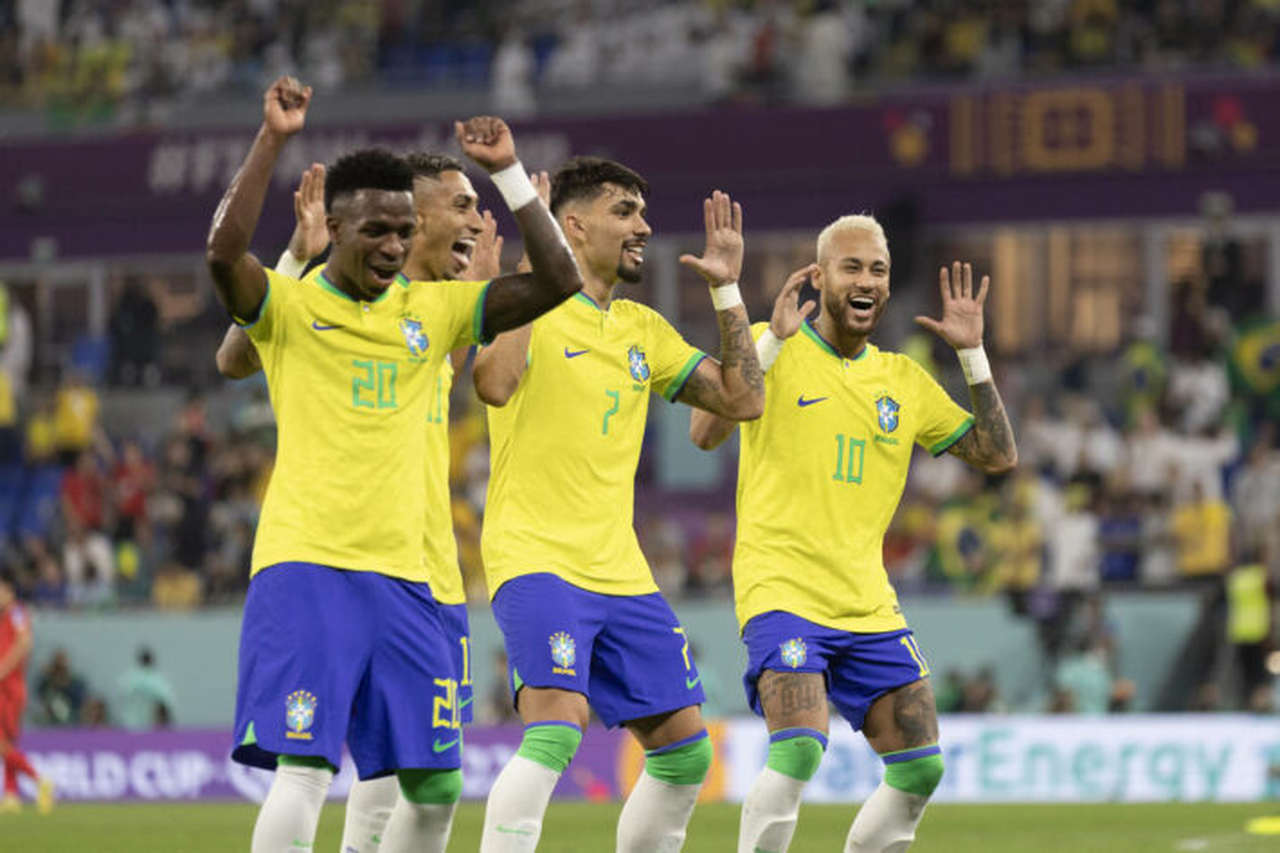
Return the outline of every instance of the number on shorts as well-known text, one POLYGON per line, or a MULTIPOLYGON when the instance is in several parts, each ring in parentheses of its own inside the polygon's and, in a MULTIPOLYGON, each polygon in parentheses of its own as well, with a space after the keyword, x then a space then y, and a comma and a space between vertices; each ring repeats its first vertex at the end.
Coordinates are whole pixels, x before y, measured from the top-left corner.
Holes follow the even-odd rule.
POLYGON ((919 666, 919 676, 923 678, 928 676, 930 672, 928 665, 918 647, 913 635, 905 635, 900 638, 901 644, 905 646, 916 664, 919 666))

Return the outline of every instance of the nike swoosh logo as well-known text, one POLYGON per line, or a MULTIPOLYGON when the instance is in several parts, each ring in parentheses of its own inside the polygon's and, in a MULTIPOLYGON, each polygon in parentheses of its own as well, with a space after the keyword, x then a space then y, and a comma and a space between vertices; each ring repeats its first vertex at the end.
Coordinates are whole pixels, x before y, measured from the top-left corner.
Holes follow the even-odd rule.
POLYGON ((691 679, 687 677, 685 680, 687 689, 692 689, 700 683, 701 677, 700 675, 695 678, 691 679))
POLYGON ((799 407, 804 407, 818 403, 830 398, 827 397, 820 397, 807 399, 806 400, 802 393, 798 398, 797 402, 799 407))
POLYGON ((314 320, 312 324, 312 329, 319 331, 324 331, 338 329, 342 327, 339 325, 331 325, 321 324, 318 320, 314 320))
POLYGON ((434 752, 438 753, 443 752, 455 746, 459 743, 459 738, 456 738, 443 744, 437 739, 434 741, 432 747, 434 752))
POLYGON ((586 353, 590 350, 586 349, 576 351, 572 351, 566 346, 564 349, 564 356, 571 359, 586 353))

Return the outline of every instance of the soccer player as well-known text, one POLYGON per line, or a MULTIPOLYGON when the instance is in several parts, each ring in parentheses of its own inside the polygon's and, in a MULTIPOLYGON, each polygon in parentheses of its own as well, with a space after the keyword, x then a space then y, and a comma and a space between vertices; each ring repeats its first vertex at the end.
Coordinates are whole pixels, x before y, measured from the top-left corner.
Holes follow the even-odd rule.
MULTIPOLYGON (((883 228, 870 216, 845 216, 828 225, 817 238, 817 263, 791 274, 777 300, 770 323, 753 326, 766 379, 765 415, 742 428, 737 499, 738 525, 733 571, 737 614, 749 660, 744 680, 749 706, 765 718, 770 737, 767 761, 743 804, 738 851, 786 851, 793 834, 804 786, 817 770, 828 741, 828 698, 882 757, 887 767, 881 784, 860 809, 847 838, 845 851, 905 851, 943 770, 928 666, 903 616, 882 562, 882 541, 904 486, 914 443, 937 455, 948 451, 987 473, 1007 472, 1017 463, 1013 434, 982 349, 983 307, 990 280, 985 276, 975 294, 969 264, 940 269, 943 319, 915 318, 957 349, 970 389, 971 417, 913 360, 869 343, 890 298, 890 254, 883 228), (797 308, 799 289, 807 276, 820 294, 820 311, 815 324, 807 322, 813 303, 797 308)), ((691 419, 691 438, 705 450, 719 445, 737 426, 731 421, 695 411, 691 419)))
POLYGON ((39 776, 17 744, 26 703, 25 665, 32 646, 31 627, 26 611, 17 600, 15 587, 11 578, 6 574, 0 576, 0 754, 3 758, 4 790, 0 811, 15 812, 20 810, 18 783, 19 773, 37 782, 37 807, 42 814, 52 810, 54 790, 52 780, 39 776))
MULTIPOLYGON (((460 161, 444 154, 414 153, 405 158, 414 173, 413 194, 418 223, 403 272, 412 281, 486 280, 497 276, 502 243, 491 213, 478 210, 478 196, 460 161)), ((426 534, 423 542, 431 595, 438 602, 456 657, 460 719, 464 725, 472 720, 472 677, 467 609, 452 524, 449 487, 449 402, 455 368, 465 363, 468 348, 460 348, 443 361, 434 384, 434 398, 427 414, 427 479, 426 534)), ((286 276, 301 278, 306 264, 329 246, 323 198, 324 166, 314 165, 304 173, 295 197, 296 228, 275 269, 286 276)), ((346 853, 377 853, 399 789, 394 777, 356 781, 348 795, 341 848, 346 853)), ((262 369, 257 352, 244 329, 231 325, 217 354, 218 369, 229 378, 244 378, 262 369)), ((545 175, 530 176, 544 201, 545 175)), ((315 283, 322 270, 315 267, 305 280, 315 283)))
POLYGON ((718 190, 705 203, 706 251, 680 258, 708 281, 720 328, 722 363, 691 347, 660 314, 634 301, 614 298, 618 284, 640 282, 650 228, 645 219, 647 184, 637 173, 613 161, 584 157, 571 160, 552 177, 551 204, 583 273, 584 290, 546 316, 480 350, 473 373, 477 391, 490 407, 491 473, 482 538, 482 554, 495 617, 505 637, 514 700, 526 728, 520 747, 496 780, 488 798, 481 849, 486 853, 535 850, 552 790, 580 744, 590 705, 607 726, 625 725, 647 751, 645 770, 628 799, 617 826, 618 851, 675 851, 681 847, 697 795, 713 758, 699 706, 705 699, 684 629, 660 594, 639 547, 633 525, 634 480, 651 392, 737 419, 758 417, 763 401, 763 385, 737 285, 743 254, 741 207, 718 190))
POLYGON ((214 216, 206 254, 218 297, 251 338, 264 366, 278 427, 276 463, 259 521, 241 636, 234 759, 278 770, 254 829, 253 851, 307 849, 345 740, 362 779, 396 773, 402 793, 383 839, 383 850, 443 850, 460 789, 457 675, 441 610, 431 596, 423 554, 427 466, 425 421, 435 396, 433 382, 448 351, 528 322, 580 289, 581 279, 564 239, 517 160, 510 132, 500 119, 480 117, 455 125, 464 153, 492 174, 523 233, 533 272, 468 283, 407 282, 400 275, 415 228, 412 168, 387 152, 367 149, 341 158, 326 175, 325 194, 332 253, 314 288, 264 269, 248 250, 279 150, 303 126, 311 90, 282 77, 264 95, 264 124, 214 216))

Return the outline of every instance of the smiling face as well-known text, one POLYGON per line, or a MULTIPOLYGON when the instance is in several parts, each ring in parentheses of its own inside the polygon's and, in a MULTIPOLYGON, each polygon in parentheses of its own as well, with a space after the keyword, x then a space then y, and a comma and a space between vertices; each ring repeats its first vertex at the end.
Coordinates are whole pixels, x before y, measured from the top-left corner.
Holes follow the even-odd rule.
POLYGON ((418 230, 414 236, 406 272, 414 280, 448 280, 462 277, 470 265, 483 223, 477 204, 478 196, 467 176, 461 171, 451 169, 442 171, 435 177, 417 176, 414 181, 414 204, 418 217, 418 230))
POLYGON ((871 230, 859 227, 847 227, 832 232, 821 247, 818 262, 820 268, 813 278, 814 286, 821 291, 822 314, 836 335, 865 338, 876 328, 890 297, 890 260, 888 250, 882 238, 871 230))
POLYGON ((374 300, 393 283, 405 264, 416 225, 411 193, 387 190, 361 189, 333 199, 327 222, 333 246, 329 264, 339 280, 334 283, 355 299, 374 300))
POLYGON ((644 218, 646 204, 640 192, 607 182, 596 195, 567 203, 561 213, 562 225, 571 242, 579 264, 595 277, 609 286, 619 281, 635 283, 641 281, 646 244, 653 231, 644 218))

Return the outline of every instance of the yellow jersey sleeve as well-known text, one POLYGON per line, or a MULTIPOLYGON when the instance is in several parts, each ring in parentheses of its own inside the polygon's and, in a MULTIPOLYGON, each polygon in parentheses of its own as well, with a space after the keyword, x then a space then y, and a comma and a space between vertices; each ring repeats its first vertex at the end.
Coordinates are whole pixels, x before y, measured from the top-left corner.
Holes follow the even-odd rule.
POLYGON ((278 343, 278 335, 285 326, 279 319, 286 313, 293 294, 290 285, 296 285, 299 281, 268 268, 264 268, 267 280, 267 291, 255 317, 249 318, 241 318, 233 316, 233 321, 243 328, 255 345, 278 343))
POLYGON ((656 311, 648 310, 649 340, 650 351, 648 360, 651 367, 650 388, 669 401, 674 401, 698 365, 707 357, 705 353, 689 344, 669 322, 656 311))
POLYGON ((945 452, 973 426, 973 419, 967 411, 953 401, 947 391, 915 361, 907 359, 913 370, 916 387, 915 396, 920 409, 920 425, 914 440, 933 455, 938 456, 945 452))

